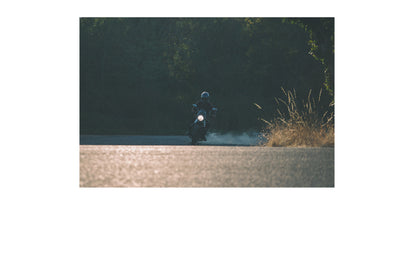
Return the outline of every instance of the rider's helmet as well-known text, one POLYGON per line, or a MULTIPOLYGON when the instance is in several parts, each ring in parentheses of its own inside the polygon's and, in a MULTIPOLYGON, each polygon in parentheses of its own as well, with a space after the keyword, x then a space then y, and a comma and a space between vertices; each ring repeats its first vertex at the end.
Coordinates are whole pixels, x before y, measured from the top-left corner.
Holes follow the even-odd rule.
POLYGON ((205 102, 208 101, 209 97, 209 93, 205 91, 201 93, 201 100, 205 102))

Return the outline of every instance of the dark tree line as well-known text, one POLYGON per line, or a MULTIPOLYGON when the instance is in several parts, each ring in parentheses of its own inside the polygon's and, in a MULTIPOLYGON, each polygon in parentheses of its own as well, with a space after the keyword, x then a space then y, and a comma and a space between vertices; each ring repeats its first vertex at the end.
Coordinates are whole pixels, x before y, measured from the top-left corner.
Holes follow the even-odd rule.
POLYGON ((299 98, 306 98, 310 89, 317 93, 322 86, 327 89, 323 104, 328 104, 333 98, 333 18, 284 19, 270 18, 80 18, 80 118, 81 134, 184 134, 191 118, 191 104, 197 101, 201 92, 205 90, 210 92, 212 102, 218 106, 219 112, 214 128, 219 131, 233 131, 258 130, 262 125, 258 119, 259 113, 252 103, 258 103, 271 114, 275 105, 274 98, 282 95, 281 87, 288 89, 296 89, 299 98))

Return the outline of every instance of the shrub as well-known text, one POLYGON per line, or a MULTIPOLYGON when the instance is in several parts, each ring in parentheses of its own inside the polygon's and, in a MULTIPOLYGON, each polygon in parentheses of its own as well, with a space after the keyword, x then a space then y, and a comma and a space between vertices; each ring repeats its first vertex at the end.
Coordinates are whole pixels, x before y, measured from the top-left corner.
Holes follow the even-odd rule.
MULTIPOLYGON (((334 146, 334 102, 331 102, 325 111, 322 110, 321 101, 322 89, 320 90, 317 102, 312 96, 312 90, 310 90, 306 101, 302 102, 302 107, 298 107, 297 102, 296 90, 286 92, 282 87, 284 98, 275 98, 278 107, 276 111, 276 115, 273 120, 269 121, 262 119, 267 125, 264 131, 265 145, 275 147, 279 146, 312 147, 334 146)), ((262 109, 259 105, 255 104, 258 109, 262 109)))

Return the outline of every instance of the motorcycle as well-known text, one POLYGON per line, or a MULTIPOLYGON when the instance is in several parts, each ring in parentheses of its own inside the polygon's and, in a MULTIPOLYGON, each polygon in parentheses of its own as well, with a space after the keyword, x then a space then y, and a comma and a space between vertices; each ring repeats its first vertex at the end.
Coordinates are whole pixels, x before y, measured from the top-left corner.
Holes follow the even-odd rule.
POLYGON ((191 143, 194 145, 195 144, 199 141, 206 141, 206 136, 210 123, 210 119, 211 117, 215 117, 215 115, 218 109, 215 107, 213 107, 211 113, 207 115, 207 111, 203 109, 201 109, 195 104, 193 104, 193 111, 195 115, 195 121, 191 124, 189 132, 189 135, 191 139, 191 143))

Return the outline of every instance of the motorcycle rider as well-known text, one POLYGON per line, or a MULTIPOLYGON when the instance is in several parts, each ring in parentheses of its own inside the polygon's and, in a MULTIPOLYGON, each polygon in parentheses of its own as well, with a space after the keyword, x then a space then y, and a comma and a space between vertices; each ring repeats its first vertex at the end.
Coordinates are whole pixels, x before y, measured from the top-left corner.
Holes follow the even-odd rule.
POLYGON ((214 106, 209 102, 209 93, 205 91, 201 93, 201 98, 196 104, 199 109, 204 109, 210 115, 212 110, 214 106))
MULTIPOLYGON (((193 117, 195 117, 195 115, 199 109, 204 109, 207 113, 209 117, 215 117, 215 112, 213 112, 213 110, 214 106, 210 103, 209 98, 210 96, 208 92, 207 91, 203 91, 201 94, 201 99, 196 103, 197 107, 193 107, 193 117)), ((206 133, 210 125, 210 123, 207 123, 206 126, 206 133)), ((205 142, 206 140, 205 135, 204 134, 203 139, 205 142)))

